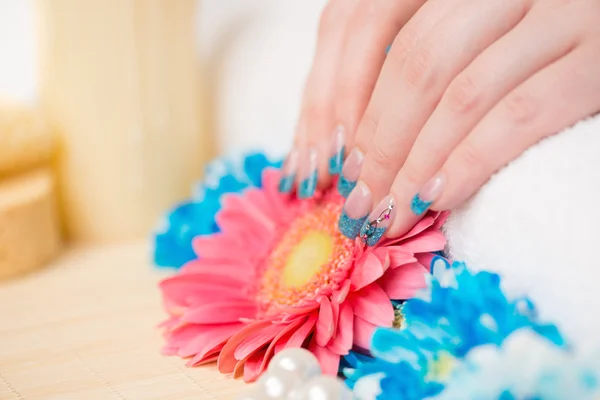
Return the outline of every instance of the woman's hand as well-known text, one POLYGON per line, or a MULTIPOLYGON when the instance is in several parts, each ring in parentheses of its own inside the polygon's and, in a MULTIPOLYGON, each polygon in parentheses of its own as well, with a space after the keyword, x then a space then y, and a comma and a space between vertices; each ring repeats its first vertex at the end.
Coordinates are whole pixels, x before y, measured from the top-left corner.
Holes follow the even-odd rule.
POLYGON ((330 176, 340 173, 347 148, 352 143, 356 129, 370 99, 386 55, 386 50, 402 27, 426 0, 330 0, 322 14, 315 57, 306 85, 293 149, 288 156, 283 168, 283 175, 279 188, 282 193, 292 192, 295 187, 300 198, 311 198, 317 186, 325 187, 331 182, 330 176))
POLYGON ((362 164, 349 156, 339 182, 354 189, 347 199, 340 222, 340 230, 350 238, 359 235, 369 245, 375 245, 382 236, 394 237, 407 232, 427 209, 444 210, 459 206, 480 188, 494 173, 541 139, 553 134, 587 116, 600 111, 600 0, 429 0, 397 35, 386 59, 375 90, 357 130, 353 152, 365 155, 362 164))

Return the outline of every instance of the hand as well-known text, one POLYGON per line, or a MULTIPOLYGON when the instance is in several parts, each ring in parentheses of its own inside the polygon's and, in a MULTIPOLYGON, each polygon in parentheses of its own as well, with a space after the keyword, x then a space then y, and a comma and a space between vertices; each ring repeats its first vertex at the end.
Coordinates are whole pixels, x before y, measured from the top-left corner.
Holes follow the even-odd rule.
POLYGON ((386 59, 374 93, 359 126, 355 140, 355 150, 365 154, 364 162, 353 170, 360 170, 360 176, 342 177, 356 186, 346 201, 340 222, 340 230, 349 237, 360 235, 367 244, 375 245, 382 236, 396 237, 407 232, 427 209, 444 210, 458 207, 477 191, 494 173, 540 140, 600 110, 600 2, 596 0, 429 0, 398 34, 386 59))
POLYGON ((297 181, 297 193, 300 198, 311 198, 317 186, 324 187, 330 184, 331 176, 340 173, 346 149, 352 142, 357 125, 368 103, 386 55, 386 50, 407 20, 412 16, 425 0, 330 0, 322 14, 315 57, 306 85, 293 149, 288 156, 283 168, 283 177, 280 183, 280 191, 285 193, 292 192, 297 181))

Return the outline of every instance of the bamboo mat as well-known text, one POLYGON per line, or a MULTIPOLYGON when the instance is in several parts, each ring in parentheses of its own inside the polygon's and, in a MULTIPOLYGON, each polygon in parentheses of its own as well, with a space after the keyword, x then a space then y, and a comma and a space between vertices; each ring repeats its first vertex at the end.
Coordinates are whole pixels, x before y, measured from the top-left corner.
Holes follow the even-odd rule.
POLYGON ((17 280, 0 283, 0 399, 55 400, 90 400, 203 399, 218 400, 233 399, 247 389, 243 383, 218 374, 214 365, 187 369, 184 361, 175 357, 163 357, 158 353, 163 341, 156 326, 164 317, 156 284, 162 274, 150 266, 148 248, 143 242, 99 247, 82 247, 71 249, 57 262, 45 269, 17 280))

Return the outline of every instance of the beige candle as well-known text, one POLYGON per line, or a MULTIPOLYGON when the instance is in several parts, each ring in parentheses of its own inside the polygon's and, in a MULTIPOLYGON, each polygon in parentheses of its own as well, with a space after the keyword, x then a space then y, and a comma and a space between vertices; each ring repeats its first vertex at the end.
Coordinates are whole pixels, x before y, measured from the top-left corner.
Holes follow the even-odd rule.
POLYGON ((202 129, 198 62, 196 58, 194 20, 196 0, 39 0, 41 67, 41 98, 43 107, 60 132, 58 165, 59 183, 67 233, 73 238, 81 240, 117 240, 146 236, 165 208, 188 195, 192 182, 199 177, 203 163, 210 153, 206 132, 202 129))

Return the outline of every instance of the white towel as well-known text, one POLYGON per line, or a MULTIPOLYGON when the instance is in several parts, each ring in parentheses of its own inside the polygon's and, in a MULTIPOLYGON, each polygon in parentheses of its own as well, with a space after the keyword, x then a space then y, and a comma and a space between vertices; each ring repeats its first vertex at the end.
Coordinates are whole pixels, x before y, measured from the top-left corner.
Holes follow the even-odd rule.
POLYGON ((527 292, 538 305, 543 318, 557 323, 566 335, 583 347, 594 345, 600 332, 600 257, 597 253, 600 249, 600 117, 596 116, 581 122, 559 134, 542 141, 499 172, 466 204, 452 214, 445 227, 449 242, 448 251, 453 259, 466 261, 472 268, 490 270, 503 274, 505 288, 517 294, 527 292))

